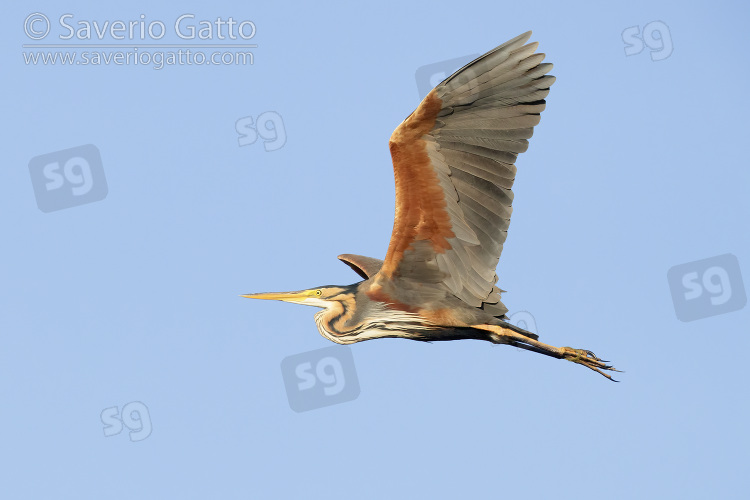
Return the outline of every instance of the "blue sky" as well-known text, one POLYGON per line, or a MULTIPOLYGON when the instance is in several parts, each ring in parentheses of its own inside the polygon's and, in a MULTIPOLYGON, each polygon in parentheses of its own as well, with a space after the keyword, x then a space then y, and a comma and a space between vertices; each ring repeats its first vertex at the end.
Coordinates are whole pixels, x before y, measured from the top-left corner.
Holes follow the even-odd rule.
POLYGON ((748 435, 747 360, 750 311, 738 298, 750 282, 749 171, 747 167, 747 5, 717 1, 701 7, 674 2, 633 2, 596 6, 580 3, 447 2, 305 5, 215 1, 154 6, 150 3, 36 2, 32 7, 9 6, 3 19, 5 145, 10 156, 0 172, 0 223, 5 241, 0 269, 0 389, 4 402, 0 425, 5 431, 0 486, 8 498, 675 498, 744 498, 747 489, 748 435), (353 345, 343 367, 359 386, 338 403, 295 412, 281 361, 311 355, 308 373, 322 384, 339 376, 333 363, 315 373, 328 342, 317 333, 310 307, 242 300, 242 293, 353 283, 359 278, 335 258, 342 252, 384 257, 393 221, 394 190, 387 139, 420 100, 414 73, 423 66, 483 52, 531 28, 557 79, 528 151, 519 158, 513 218, 498 273, 510 312, 528 312, 544 342, 590 349, 625 371, 616 385, 581 367, 512 348, 474 341, 426 344, 390 338, 353 345), (115 44, 101 52, 127 52, 149 40, 61 39, 60 16, 72 14, 69 22, 162 21, 169 33, 152 43, 239 43, 243 40, 185 40, 174 34, 174 20, 188 12, 190 24, 218 18, 253 21, 253 65, 25 64, 32 43, 115 44), (65 205, 42 185, 55 182, 39 168, 56 161, 62 189, 86 185, 86 173, 66 149, 84 154, 95 188, 65 205), (678 319, 674 301, 690 293, 675 287, 692 282, 707 301, 731 283, 733 296, 723 310, 701 299, 685 305, 697 319, 678 319), (45 40, 31 40, 23 25, 33 13, 44 14, 52 26, 45 40), (626 46, 646 33, 642 52, 626 46), (668 270, 678 266, 680 282, 668 280, 668 270))

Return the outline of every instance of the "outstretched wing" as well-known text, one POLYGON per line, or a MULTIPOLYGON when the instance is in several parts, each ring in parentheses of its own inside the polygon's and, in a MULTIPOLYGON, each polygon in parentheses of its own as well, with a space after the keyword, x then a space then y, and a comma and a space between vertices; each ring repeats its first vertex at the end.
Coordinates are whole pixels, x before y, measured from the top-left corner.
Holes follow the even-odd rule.
POLYGON ((353 254, 343 254, 338 256, 338 259, 346 264, 364 279, 367 279, 376 274, 381 269, 383 262, 382 260, 353 254))
POLYGON ((554 76, 545 76, 552 64, 541 64, 545 54, 534 54, 537 43, 526 44, 532 32, 527 32, 483 55, 456 72, 430 92, 411 115, 394 131, 389 144, 393 162, 396 187, 396 206, 393 233, 380 275, 386 278, 407 278, 421 282, 444 283, 454 295, 468 304, 502 315, 507 309, 500 301, 500 290, 494 286, 497 281, 496 268, 508 231, 513 195, 511 190, 516 172, 515 161, 518 154, 526 151, 534 126, 538 124, 554 76))

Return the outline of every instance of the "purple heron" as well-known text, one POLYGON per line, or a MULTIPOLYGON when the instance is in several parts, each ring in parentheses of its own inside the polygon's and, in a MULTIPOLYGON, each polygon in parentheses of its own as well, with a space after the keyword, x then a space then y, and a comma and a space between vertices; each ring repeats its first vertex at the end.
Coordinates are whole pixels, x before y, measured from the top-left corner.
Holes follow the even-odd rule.
POLYGON ((588 350, 555 347, 538 341, 538 336, 508 322, 495 271, 507 235, 512 209, 516 157, 527 149, 534 126, 538 125, 554 77, 547 75, 553 64, 542 63, 545 54, 535 54, 538 43, 526 44, 532 33, 527 31, 467 64, 434 88, 392 134, 389 143, 395 177, 396 196, 395 221, 385 260, 347 254, 338 257, 364 279, 346 286, 325 286, 293 292, 248 294, 243 297, 284 301, 323 308, 314 317, 321 336, 342 345, 378 338, 396 337, 422 341, 474 339, 509 345, 580 364, 613 380, 605 371, 618 371, 588 350))

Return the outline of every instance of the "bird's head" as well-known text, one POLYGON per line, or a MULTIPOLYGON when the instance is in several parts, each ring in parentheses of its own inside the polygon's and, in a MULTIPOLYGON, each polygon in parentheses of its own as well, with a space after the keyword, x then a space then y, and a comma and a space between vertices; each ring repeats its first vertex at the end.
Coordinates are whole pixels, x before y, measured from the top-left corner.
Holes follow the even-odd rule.
POLYGON ((324 308, 329 308, 333 305, 342 302, 353 295, 356 285, 350 286, 326 286, 291 292, 279 292, 246 294, 241 297, 268 300, 276 300, 324 308))

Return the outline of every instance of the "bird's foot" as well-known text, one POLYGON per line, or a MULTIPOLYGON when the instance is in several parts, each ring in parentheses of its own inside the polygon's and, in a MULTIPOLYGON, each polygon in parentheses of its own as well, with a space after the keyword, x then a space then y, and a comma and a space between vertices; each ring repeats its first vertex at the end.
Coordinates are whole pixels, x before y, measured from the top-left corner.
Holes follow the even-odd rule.
POLYGON ((561 347, 563 359, 565 359, 584 366, 596 372, 613 381, 618 382, 608 374, 603 372, 602 370, 618 372, 620 371, 607 364, 608 362, 600 359, 591 351, 580 349, 576 349, 569 347, 561 347))

